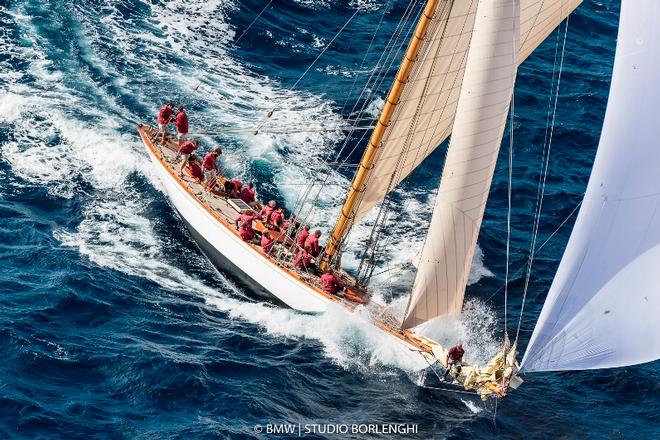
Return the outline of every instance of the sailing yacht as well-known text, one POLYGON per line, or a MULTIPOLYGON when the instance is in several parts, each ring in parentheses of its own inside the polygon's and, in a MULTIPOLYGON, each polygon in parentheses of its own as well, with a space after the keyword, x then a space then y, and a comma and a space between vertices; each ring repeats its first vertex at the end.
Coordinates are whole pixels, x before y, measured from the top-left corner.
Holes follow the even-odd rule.
POLYGON ((659 274, 652 268, 660 259, 660 181, 656 177, 660 164, 660 151, 655 144, 653 108, 660 102, 660 89, 654 84, 660 63, 660 8, 653 0, 623 1, 612 87, 602 137, 585 197, 567 248, 520 367, 516 361, 518 331, 512 343, 506 334, 500 352, 485 366, 467 360, 444 379, 447 348, 415 331, 419 325, 443 315, 455 315, 461 312, 467 280, 512 99, 518 65, 579 5, 580 0, 428 0, 424 7, 324 251, 317 261, 321 269, 333 272, 348 285, 346 295, 329 294, 321 288, 318 275, 299 270, 291 263, 297 250, 290 231, 273 231, 257 219, 253 227, 277 241, 276 252, 267 255, 259 246, 242 240, 234 225, 244 206, 221 193, 206 192, 191 176, 178 176, 175 143, 156 144, 154 127, 140 124, 138 131, 169 198, 204 253, 221 270, 241 280, 253 290, 303 312, 320 313, 335 304, 366 319, 402 346, 402 356, 412 357, 431 368, 444 383, 474 391, 483 398, 501 397, 521 383, 519 372, 613 367, 655 360, 660 355, 659 274), (341 254, 351 230, 371 209, 378 209, 376 225, 365 254, 378 252, 378 229, 385 223, 388 194, 446 139, 451 137, 426 238, 417 263, 417 271, 403 319, 399 319, 369 295, 368 281, 374 269, 368 257, 355 275, 341 268, 341 254))

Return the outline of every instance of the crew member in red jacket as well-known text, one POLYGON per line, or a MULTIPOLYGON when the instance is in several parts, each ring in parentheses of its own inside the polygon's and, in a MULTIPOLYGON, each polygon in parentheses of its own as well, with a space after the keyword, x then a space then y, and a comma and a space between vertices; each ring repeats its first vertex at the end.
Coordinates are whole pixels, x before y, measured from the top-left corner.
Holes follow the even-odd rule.
POLYGON ((332 294, 336 294, 341 291, 345 290, 345 284, 337 277, 330 271, 327 271, 320 277, 322 289, 326 292, 332 294))
POLYGON ((256 201, 255 197, 254 186, 252 182, 251 182, 246 186, 245 186, 241 189, 240 196, 241 200, 247 204, 251 206, 256 201))
POLYGON ((178 153, 182 158, 182 160, 179 171, 179 175, 183 178, 183 171, 188 162, 190 155, 198 148, 199 144, 197 140, 192 141, 187 141, 182 144, 179 149, 178 153))
POLYGON ((174 111, 172 103, 166 103, 160 110, 157 118, 158 128, 158 132, 155 138, 155 140, 157 143, 160 136, 160 143, 164 143, 166 140, 168 132, 168 125, 171 121, 172 117, 174 111))
POLYGON ((205 190, 209 191, 215 188, 217 183, 217 160, 218 156, 223 152, 219 147, 206 154, 203 160, 202 165, 205 181, 205 190))
POLYGON ((445 381, 449 373, 454 369, 456 372, 451 374, 460 374, 461 368, 461 364, 464 353, 464 351, 461 341, 453 347, 449 349, 446 358, 446 370, 444 376, 445 381))
POLYGON ((247 242, 251 242, 254 238, 255 234, 252 224, 253 221, 258 219, 258 215, 257 217, 252 210, 245 210, 235 221, 236 226, 239 230, 239 233, 242 239, 247 242))
POLYGON ((259 214, 262 219, 265 223, 269 223, 270 222, 270 218, 272 214, 276 207, 276 201, 274 200, 270 200, 267 205, 263 206, 259 214))
POLYGON ((183 104, 179 105, 177 113, 173 123, 177 129, 178 136, 177 138, 179 147, 185 139, 185 137, 188 133, 189 128, 188 123, 188 118, 184 108, 183 104))
POLYGON ((193 178, 194 178, 201 183, 204 179, 202 168, 199 161, 198 157, 192 153, 188 160, 188 164, 187 168, 193 178))
POLYGON ((268 231, 265 231, 262 235, 261 242, 260 242, 262 249, 266 254, 270 254, 272 252, 274 243, 275 242, 269 235, 268 231))
POLYGON ((294 266, 299 269, 307 271, 314 271, 315 267, 312 262, 312 258, 310 254, 308 254, 304 249, 299 251, 293 262, 294 266))
POLYGON ((232 188, 230 196, 235 198, 240 196, 243 185, 242 181, 238 179, 234 178, 232 179, 231 180, 232 188))
POLYGON ((272 212, 270 216, 270 220, 268 224, 275 227, 279 231, 284 221, 284 215, 282 209, 277 209, 272 212))
POLYGON ((296 242, 297 246, 301 248, 304 248, 305 244, 306 241, 309 236, 309 231, 310 227, 306 224, 302 229, 298 236, 297 235, 296 242))
POLYGON ((319 245, 318 240, 321 235, 322 234, 320 230, 316 230, 313 235, 309 235, 305 241, 304 246, 305 250, 313 256, 318 257, 320 253, 320 249, 319 245))

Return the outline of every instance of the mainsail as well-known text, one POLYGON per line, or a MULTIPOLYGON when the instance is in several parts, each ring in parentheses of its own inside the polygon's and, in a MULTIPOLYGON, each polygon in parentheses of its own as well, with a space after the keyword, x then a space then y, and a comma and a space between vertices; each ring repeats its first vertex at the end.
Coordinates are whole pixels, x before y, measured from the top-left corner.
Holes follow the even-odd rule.
MULTIPOLYGON (((473 30, 475 13, 478 1, 443 0, 439 5, 415 68, 410 77, 381 145, 359 204, 353 211, 353 222, 357 222, 392 189, 405 178, 450 135, 464 73, 468 49, 473 30)), ((519 58, 519 64, 554 30, 562 20, 580 4, 582 0, 520 0, 521 16, 519 58)))
POLYGON ((651 361, 660 358, 660 180, 660 151, 657 110, 660 105, 660 88, 657 81, 660 68, 660 3, 655 0, 626 0, 622 2, 618 40, 609 99, 599 146, 583 203, 563 257, 526 351, 521 368, 526 371, 570 370, 618 367, 651 361))
MULTIPOLYGON (((463 80, 468 49, 472 35, 478 0, 428 0, 387 101, 361 161, 327 245, 323 266, 333 260, 352 225, 357 222, 391 190, 410 174, 420 163, 444 141, 450 133, 463 80)), ((521 40, 518 57, 519 64, 537 47, 562 20, 580 4, 582 0, 520 0, 520 30, 521 40)))
POLYGON ((460 313, 466 284, 506 122, 516 74, 520 32, 520 0, 479 0, 452 133, 428 234, 424 244, 412 293, 403 323, 404 328, 412 327, 443 314, 460 313))

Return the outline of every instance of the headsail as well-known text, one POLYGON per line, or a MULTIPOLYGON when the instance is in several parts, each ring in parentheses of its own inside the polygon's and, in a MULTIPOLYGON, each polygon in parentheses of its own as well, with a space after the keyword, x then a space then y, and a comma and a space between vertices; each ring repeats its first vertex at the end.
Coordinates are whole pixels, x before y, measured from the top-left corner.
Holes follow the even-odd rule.
POLYGON ((450 143, 427 237, 424 244, 410 301, 403 322, 404 328, 412 327, 443 314, 454 314, 461 311, 466 284, 506 122, 515 80, 520 33, 520 0, 480 0, 478 4, 472 38, 469 50, 450 143))
POLYGON ((522 369, 528 371, 566 370, 616 367, 646 362, 660 358, 660 272, 657 265, 660 260, 660 155, 657 112, 660 105, 660 88, 657 81, 660 68, 660 4, 655 0, 623 0, 622 5, 616 54, 609 98, 600 143, 583 203, 566 249, 522 362, 522 369))

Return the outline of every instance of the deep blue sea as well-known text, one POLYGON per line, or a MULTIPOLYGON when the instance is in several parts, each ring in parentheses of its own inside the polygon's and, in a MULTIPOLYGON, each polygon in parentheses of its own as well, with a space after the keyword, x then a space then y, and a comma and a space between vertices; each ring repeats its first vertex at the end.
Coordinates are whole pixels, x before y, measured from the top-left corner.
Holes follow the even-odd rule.
MULTIPOLYGON (((0 1, 0 438, 43 439, 279 438, 253 429, 256 424, 416 423, 419 438, 507 438, 660 439, 660 363, 611 370, 532 374, 495 409, 455 394, 419 389, 415 371, 370 327, 336 309, 315 317, 259 302, 213 266, 198 249, 161 189, 134 128, 138 122, 152 122, 164 100, 186 101, 193 131, 256 126, 271 108, 277 109, 270 125, 307 126, 354 117, 353 108, 368 107, 372 117, 381 104, 397 66, 383 65, 388 79, 358 98, 408 3, 382 0, 274 0, 248 29, 267 1, 201 0, 0 1), (295 87, 291 87, 357 10, 347 27, 295 87)), ((538 244, 544 243, 581 201, 596 150, 605 109, 615 47, 619 5, 616 1, 586 2, 570 17, 538 244)), ((515 93, 512 240, 508 317, 511 332, 518 320, 543 155, 549 99, 556 85, 556 51, 565 35, 561 27, 520 68, 515 93)), ((495 350, 503 335, 508 135, 504 141, 472 271, 464 315, 435 321, 428 330, 445 343, 462 339, 471 355, 485 358, 495 350)), ((202 136, 203 149, 222 144, 225 172, 255 181, 259 195, 294 205, 302 188, 342 146, 343 132, 202 136)), ((443 145, 393 194, 393 212, 373 286, 378 297, 400 312, 413 278, 410 262, 421 246, 444 156, 443 145)), ((520 344, 525 347, 570 233, 573 215, 535 256, 520 344)), ((332 171, 313 221, 327 233, 352 174, 351 167, 332 171)), ((352 268, 369 233, 369 220, 356 228, 344 261, 352 268)), ((365 144, 353 139, 349 163, 356 163, 365 144)))

